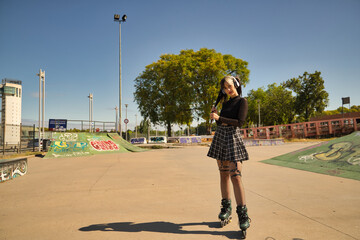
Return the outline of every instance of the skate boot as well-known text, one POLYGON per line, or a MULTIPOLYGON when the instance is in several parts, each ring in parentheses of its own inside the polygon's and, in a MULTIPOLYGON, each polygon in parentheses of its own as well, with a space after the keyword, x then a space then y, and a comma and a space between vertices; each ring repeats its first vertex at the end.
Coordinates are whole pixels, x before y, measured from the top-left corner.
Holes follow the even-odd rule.
POLYGON ((247 209, 246 205, 244 206, 237 206, 237 210, 236 211, 238 215, 239 221, 239 226, 242 232, 243 238, 244 240, 246 237, 246 229, 250 227, 250 223, 251 219, 249 218, 247 213, 247 209))
POLYGON ((221 212, 219 214, 219 218, 221 222, 221 227, 223 227, 229 223, 230 223, 232 218, 231 215, 232 208, 231 205, 231 200, 229 199, 222 199, 221 203, 222 207, 221 208, 221 212))

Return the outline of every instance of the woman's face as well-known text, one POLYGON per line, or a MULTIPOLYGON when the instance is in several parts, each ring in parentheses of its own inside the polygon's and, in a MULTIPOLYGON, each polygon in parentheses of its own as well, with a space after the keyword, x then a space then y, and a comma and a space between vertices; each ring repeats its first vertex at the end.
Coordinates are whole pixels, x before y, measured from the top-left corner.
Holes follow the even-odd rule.
POLYGON ((238 96, 238 93, 232 81, 225 81, 224 83, 224 87, 223 89, 227 95, 231 97, 235 97, 238 96))

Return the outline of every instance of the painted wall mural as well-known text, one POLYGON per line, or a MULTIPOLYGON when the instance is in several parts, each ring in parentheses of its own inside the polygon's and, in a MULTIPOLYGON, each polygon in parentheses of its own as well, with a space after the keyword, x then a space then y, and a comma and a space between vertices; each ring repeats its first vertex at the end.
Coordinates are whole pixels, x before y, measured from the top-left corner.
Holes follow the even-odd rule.
POLYGON ((110 140, 105 141, 101 141, 93 140, 95 141, 90 141, 90 145, 97 151, 112 151, 119 150, 119 148, 114 142, 110 140))
MULTIPOLYGON (((57 133, 59 132, 53 134, 53 138, 51 140, 51 144, 45 158, 73 157, 80 156, 86 156, 90 155, 106 153, 123 152, 128 152, 127 148, 123 147, 127 144, 132 145, 118 136, 118 134, 96 133, 57 133)), ((131 146, 132 148, 136 148, 135 146, 131 146)))
POLYGON ((331 161, 344 160, 350 164, 353 165, 360 165, 360 145, 355 144, 351 142, 345 142, 347 141, 343 142, 340 142, 332 144, 328 147, 325 151, 317 152, 311 154, 300 156, 298 157, 300 161, 307 162, 312 162, 317 160, 326 161, 331 161))
POLYGON ((0 162, 0 182, 1 182, 15 178, 21 176, 25 175, 27 172, 27 167, 28 169, 27 163, 27 159, 25 158, 21 158, 23 159, 9 160, 8 160, 0 162))

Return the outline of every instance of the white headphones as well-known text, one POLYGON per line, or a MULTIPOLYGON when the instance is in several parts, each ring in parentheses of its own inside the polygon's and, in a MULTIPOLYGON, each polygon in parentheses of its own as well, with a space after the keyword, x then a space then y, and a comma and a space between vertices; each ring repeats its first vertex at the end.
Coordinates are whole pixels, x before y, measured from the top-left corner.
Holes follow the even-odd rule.
POLYGON ((232 76, 234 83, 235 88, 237 89, 240 85, 240 84, 236 78, 232 76))
MULTIPOLYGON (((231 76, 232 80, 233 80, 234 86, 236 89, 240 87, 240 83, 239 82, 235 77, 231 76)), ((225 89, 221 89, 223 94, 226 94, 224 90, 225 89)))

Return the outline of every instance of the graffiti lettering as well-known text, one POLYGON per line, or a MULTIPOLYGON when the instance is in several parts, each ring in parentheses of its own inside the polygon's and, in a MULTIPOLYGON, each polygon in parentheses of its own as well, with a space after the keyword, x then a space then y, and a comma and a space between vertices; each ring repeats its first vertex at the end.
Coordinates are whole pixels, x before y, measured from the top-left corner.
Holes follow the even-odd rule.
POLYGON ((346 151, 350 149, 352 145, 352 143, 348 142, 339 142, 341 143, 336 143, 331 145, 329 151, 323 153, 319 153, 314 155, 317 159, 325 161, 335 160, 339 158, 340 158, 344 151, 346 151))
POLYGON ((146 144, 146 139, 143 137, 139 138, 133 138, 130 140, 132 144, 146 144))
POLYGON ((109 140, 107 141, 90 141, 90 144, 95 150, 100 151, 110 151, 119 150, 119 148, 113 141, 109 140))
POLYGON ((84 151, 88 144, 84 142, 71 142, 57 141, 53 141, 51 145, 52 151, 56 153, 76 152, 84 151))
POLYGON ((4 163, 0 164, 0 182, 4 181, 21 176, 25 175, 27 172, 27 160, 16 160, 18 161, 4 163))
POLYGON ((312 162, 317 160, 328 161, 333 161, 337 160, 342 159, 352 165, 360 165, 360 145, 355 145, 353 146, 351 142, 341 142, 330 145, 328 150, 323 152, 313 153, 314 154, 300 156, 298 157, 300 161, 308 162, 312 162))
POLYGON ((193 143, 201 143, 201 137, 180 137, 180 143, 186 144, 193 143))
POLYGON ((78 134, 74 133, 65 133, 61 134, 58 138, 59 140, 64 141, 77 141, 78 139, 78 134))
POLYGON ((150 137, 150 141, 148 142, 153 143, 165 143, 167 142, 166 137, 160 136, 156 137, 150 137))
MULTIPOLYGON (((316 157, 315 159, 314 154, 310 154, 310 155, 299 156, 299 160, 301 161, 308 162, 312 162, 316 160, 316 157)), ((316 152, 315 154, 317 154, 316 152)))
POLYGON ((360 165, 360 145, 355 145, 355 146, 351 148, 351 152, 348 159, 347 158, 347 162, 351 164, 352 165, 360 165))

